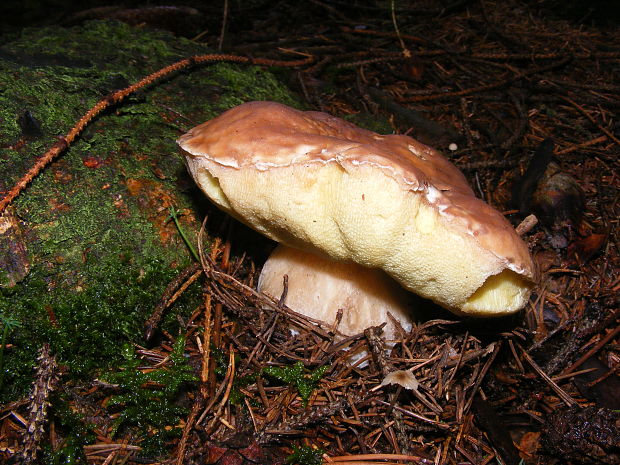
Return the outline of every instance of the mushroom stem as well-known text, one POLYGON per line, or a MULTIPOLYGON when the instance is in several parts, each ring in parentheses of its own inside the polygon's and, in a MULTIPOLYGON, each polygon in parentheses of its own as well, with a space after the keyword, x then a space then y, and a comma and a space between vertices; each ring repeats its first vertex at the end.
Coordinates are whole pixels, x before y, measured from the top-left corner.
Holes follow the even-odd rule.
POLYGON ((290 308, 313 318, 331 323, 335 320, 338 310, 343 309, 343 316, 336 330, 345 335, 352 335, 360 333, 366 328, 386 323, 385 336, 388 340, 396 337, 397 331, 388 313, 408 332, 414 319, 411 307, 412 296, 382 271, 368 268, 352 263, 337 262, 315 254, 280 245, 275 250, 265 264, 259 278, 258 290, 277 300, 284 294, 284 276, 288 277, 287 291, 284 303, 290 308))

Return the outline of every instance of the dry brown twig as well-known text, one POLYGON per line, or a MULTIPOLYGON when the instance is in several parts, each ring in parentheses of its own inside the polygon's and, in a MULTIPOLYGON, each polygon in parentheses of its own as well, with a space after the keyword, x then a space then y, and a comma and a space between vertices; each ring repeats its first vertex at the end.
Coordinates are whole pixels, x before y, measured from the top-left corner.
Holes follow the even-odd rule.
POLYGON ((32 392, 30 396, 29 415, 26 430, 24 431, 22 448, 21 453, 21 460, 23 464, 32 464, 36 463, 36 459, 46 427, 48 418, 48 408, 50 405, 50 396, 56 389, 60 376, 58 367, 55 356, 51 354, 50 348, 49 344, 44 344, 40 351, 37 372, 32 392))
POLYGON ((614 141, 620 147, 620 140, 610 131, 597 122, 593 116, 581 106, 571 99, 564 96, 560 96, 560 98, 568 103, 574 107, 602 132, 610 139, 614 141))
MULTIPOLYGON (((415 395, 394 397, 394 392, 380 392, 368 389, 381 381, 382 375, 369 371, 370 365, 352 370, 346 361, 346 355, 336 355, 332 348, 339 345, 332 342, 334 325, 318 325, 261 295, 229 274, 219 270, 214 260, 220 253, 202 254, 207 280, 207 295, 221 302, 224 307, 222 326, 227 326, 226 319, 232 314, 239 318, 244 331, 232 340, 233 334, 228 332, 222 333, 220 348, 226 346, 229 359, 227 374, 219 384, 207 407, 196 408, 202 400, 197 399, 187 422, 200 429, 205 425, 214 438, 218 437, 223 444, 240 434, 248 434, 259 444, 265 446, 313 428, 326 429, 337 428, 340 421, 351 422, 361 429, 368 419, 373 419, 369 426, 384 418, 390 420, 384 427, 376 430, 368 438, 374 443, 379 440, 389 441, 397 451, 412 424, 425 427, 428 431, 445 432, 453 430, 451 414, 444 411, 445 397, 435 398, 434 387, 425 392, 424 400, 415 395), (260 401, 260 406, 246 402, 252 426, 234 425, 238 421, 227 401, 234 380, 273 360, 286 364, 299 360, 313 360, 317 363, 332 358, 329 378, 321 382, 320 394, 316 393, 305 408, 295 390, 266 387, 260 379, 254 384, 242 389, 244 394, 260 401), (298 323, 300 335, 297 343, 282 343, 283 333, 289 331, 289 316, 298 323), (307 357, 307 345, 314 338, 331 343, 321 351, 321 356, 307 357), (242 352, 255 361, 242 363, 232 372, 232 353, 242 352), (347 412, 353 412, 357 421, 347 419, 347 412), (359 382, 368 387, 360 389, 359 382), (232 425, 242 430, 231 430, 232 425), (244 309, 253 309, 250 314, 244 309)), ((462 350, 445 360, 441 357, 450 351, 441 350, 442 338, 436 338, 442 331, 441 326, 455 323, 441 320, 422 323, 396 345, 408 347, 406 353, 418 353, 417 347, 426 349, 419 356, 415 375, 431 383, 438 371, 449 370, 450 385, 443 388, 448 391, 464 390, 466 379, 456 373, 465 373, 491 352, 497 353, 497 346, 482 348, 475 338, 455 336, 462 350)), ((380 364, 384 371, 412 366, 392 350, 382 355, 380 364)), ((368 353, 373 345, 383 346, 360 335, 346 339, 350 342, 357 341, 368 353)), ((430 463, 428 457, 416 455, 417 449, 408 444, 408 457, 419 457, 419 463, 430 463)), ((481 381, 489 364, 488 359, 484 369, 476 369, 474 392, 481 381)), ((187 427, 183 447, 178 449, 179 454, 192 442, 192 427, 187 427)), ((352 463, 357 463, 359 456, 348 456, 352 463)), ((177 455, 176 460, 182 460, 182 455, 177 455)), ((369 450, 365 445, 361 450, 369 450)))

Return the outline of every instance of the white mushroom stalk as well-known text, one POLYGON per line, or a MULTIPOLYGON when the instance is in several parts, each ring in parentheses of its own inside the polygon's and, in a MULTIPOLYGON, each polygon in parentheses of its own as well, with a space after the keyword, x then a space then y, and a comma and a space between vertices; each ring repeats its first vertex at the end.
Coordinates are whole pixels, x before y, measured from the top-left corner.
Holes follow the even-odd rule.
POLYGON ((273 102, 251 102, 234 108, 190 131, 179 139, 190 172, 197 184, 217 206, 266 236, 287 246, 321 255, 336 261, 382 270, 407 290, 429 299, 454 313, 478 316, 497 316, 516 312, 525 305, 536 277, 536 270, 527 247, 503 215, 476 197, 460 171, 438 152, 407 136, 376 134, 324 113, 299 111, 273 102))
POLYGON ((271 255, 263 267, 258 281, 258 290, 278 301, 284 294, 284 276, 288 277, 284 303, 296 311, 331 324, 336 323, 335 328, 338 332, 348 336, 356 334, 371 326, 378 326, 386 322, 383 334, 388 341, 400 336, 394 320, 408 333, 414 320, 411 305, 412 296, 381 270, 366 268, 354 263, 336 262, 325 257, 280 245, 271 255), (342 317, 339 322, 335 322, 337 310, 342 310, 342 317))

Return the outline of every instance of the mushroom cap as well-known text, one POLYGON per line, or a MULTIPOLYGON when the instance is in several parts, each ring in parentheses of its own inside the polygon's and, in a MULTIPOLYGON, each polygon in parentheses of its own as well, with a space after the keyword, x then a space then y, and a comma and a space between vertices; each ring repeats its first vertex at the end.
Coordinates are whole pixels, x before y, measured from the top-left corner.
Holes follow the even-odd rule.
POLYGON ((484 316, 512 313, 524 307, 537 274, 527 247, 502 214, 476 197, 462 173, 437 151, 405 135, 380 135, 324 113, 300 111, 274 102, 250 102, 231 109, 217 117, 192 129, 177 140, 184 153, 189 171, 199 186, 217 206, 261 233, 285 245, 323 255, 335 260, 383 270, 408 290, 430 299, 453 312, 484 316))
POLYGON ((277 300, 282 296, 284 288, 283 275, 288 276, 285 304, 296 311, 316 319, 330 323, 334 322, 337 310, 343 309, 343 316, 336 330, 348 336, 357 334, 369 327, 387 323, 383 333, 388 340, 393 339, 398 335, 395 326, 388 316, 388 311, 406 332, 410 330, 414 319, 410 304, 413 297, 381 270, 363 267, 354 263, 337 262, 312 253, 279 245, 270 256, 262 269, 258 282, 258 290, 277 300))
POLYGON ((381 386, 390 385, 399 385, 409 390, 413 390, 417 391, 419 387, 419 383, 411 371, 407 370, 396 370, 398 371, 393 371, 387 374, 381 382, 381 386))

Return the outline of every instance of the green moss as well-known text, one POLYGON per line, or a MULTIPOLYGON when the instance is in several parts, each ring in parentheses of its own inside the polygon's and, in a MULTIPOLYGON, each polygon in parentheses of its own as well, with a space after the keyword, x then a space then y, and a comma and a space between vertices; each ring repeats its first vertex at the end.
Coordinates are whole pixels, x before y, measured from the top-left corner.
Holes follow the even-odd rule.
MULTIPOLYGON (((100 280, 100 286, 90 286, 80 291, 66 292, 63 286, 46 293, 47 285, 44 281, 31 279, 21 285, 20 292, 4 290, 0 298, 0 306, 11 309, 12 316, 23 323, 9 334, 9 341, 15 346, 7 355, 4 367, 5 382, 3 388, 3 395, 8 398, 20 397, 30 387, 35 357, 42 341, 50 341, 52 350, 69 369, 68 377, 84 376, 95 371, 103 371, 119 363, 123 358, 119 345, 126 341, 139 341, 142 333, 142 325, 162 291, 162 284, 173 278, 174 270, 165 270, 159 261, 144 265, 141 273, 133 275, 117 274, 116 264, 97 263, 95 272, 91 270, 90 278, 96 279, 97 274, 100 280), (32 293, 27 297, 22 293, 32 293)), ((186 313, 197 303, 188 294, 180 304, 177 310, 186 313)))
POLYGON ((316 449, 306 446, 296 447, 298 446, 293 446, 293 453, 287 457, 287 463, 294 465, 321 465, 323 461, 322 457, 325 452, 320 449, 316 449))
POLYGON ((302 362, 298 361, 294 365, 282 367, 268 366, 263 369, 263 373, 272 378, 285 383, 296 388, 305 404, 307 403, 312 393, 320 380, 329 368, 327 364, 305 374, 306 370, 302 362))
MULTIPOLYGON (((61 157, 41 173, 12 205, 21 223, 24 243, 30 258, 30 273, 14 287, 0 287, 0 312, 22 323, 7 336, 12 349, 5 351, 4 369, 5 375, 0 401, 12 400, 25 394, 30 387, 36 352, 43 342, 49 341, 60 362, 70 367, 67 376, 92 376, 122 359, 119 347, 128 342, 141 342, 142 325, 169 283, 192 259, 173 222, 167 221, 171 206, 182 212, 178 219, 190 242, 195 243, 203 212, 197 212, 207 200, 193 188, 174 140, 182 133, 232 105, 250 100, 269 99, 293 104, 292 98, 268 72, 256 68, 219 64, 179 73, 142 91, 99 116, 61 157)), ((136 29, 120 23, 93 22, 77 28, 25 30, 20 40, 2 46, 0 53, 0 191, 7 191, 48 147, 68 131, 88 108, 108 94, 174 61, 195 54, 209 53, 202 46, 166 33, 136 29), (28 111, 38 131, 24 131, 18 121, 28 111)), ((195 285, 171 311, 188 315, 198 302, 199 286, 195 285)), ((176 325, 175 314, 167 314, 168 326, 176 325)))
POLYGON ((394 132, 394 128, 384 116, 365 113, 358 113, 345 116, 344 119, 363 128, 382 134, 391 134, 394 132))
POLYGON ((69 465, 86 463, 86 458, 84 454, 84 446, 93 443, 96 439, 96 435, 92 432, 95 426, 85 421, 83 415, 77 413, 72 410, 67 399, 62 397, 56 398, 51 402, 55 405, 55 409, 52 413, 55 420, 55 425, 58 431, 62 432, 63 440, 56 450, 52 450, 51 444, 43 444, 38 463, 54 465, 69 465))
POLYGON ((8 338, 12 331, 20 326, 20 321, 12 317, 0 312, 0 335, 1 333, 0 342, 0 391, 4 384, 4 357, 6 345, 8 341, 8 338))
POLYGON ((175 403, 184 385, 198 380, 184 357, 185 338, 181 337, 175 343, 170 356, 171 366, 148 371, 138 370, 141 361, 134 354, 133 347, 126 345, 124 349, 125 361, 118 372, 107 375, 106 380, 119 386, 121 393, 113 396, 108 403, 108 409, 120 408, 120 414, 113 427, 116 430, 129 427, 136 427, 144 439, 142 446, 146 455, 161 453, 161 449, 168 440, 180 437, 182 429, 179 425, 182 415, 187 414, 187 409, 175 403))
POLYGON ((228 92, 224 93, 218 103, 221 107, 228 108, 236 106, 248 101, 242 96, 252 94, 252 100, 264 100, 277 101, 295 107, 301 108, 299 104, 291 97, 290 93, 282 88, 273 75, 267 74, 260 68, 254 67, 245 68, 238 66, 230 66, 226 64, 218 64, 215 68, 219 85, 220 83, 228 92))
POLYGON ((70 435, 56 451, 52 450, 50 444, 44 444, 39 463, 53 465, 77 465, 87 463, 83 448, 84 444, 75 435, 70 435))

